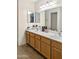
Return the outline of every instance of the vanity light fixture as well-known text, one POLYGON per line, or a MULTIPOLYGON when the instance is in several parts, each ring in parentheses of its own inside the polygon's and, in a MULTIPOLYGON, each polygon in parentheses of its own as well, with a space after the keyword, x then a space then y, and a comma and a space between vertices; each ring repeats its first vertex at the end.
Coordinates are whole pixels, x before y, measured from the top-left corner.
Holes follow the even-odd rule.
POLYGON ((52 1, 54 2, 50 2, 45 4, 39 7, 42 8, 46 8, 55 4, 56 4, 56 1, 52 1))

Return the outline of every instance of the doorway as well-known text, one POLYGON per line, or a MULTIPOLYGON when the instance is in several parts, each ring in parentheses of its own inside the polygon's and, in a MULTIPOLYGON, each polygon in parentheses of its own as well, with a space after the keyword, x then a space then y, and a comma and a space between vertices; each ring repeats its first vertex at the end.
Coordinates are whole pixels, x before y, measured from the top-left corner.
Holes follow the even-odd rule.
POLYGON ((51 13, 51 28, 52 30, 56 30, 57 32, 57 12, 53 12, 55 13, 51 13))

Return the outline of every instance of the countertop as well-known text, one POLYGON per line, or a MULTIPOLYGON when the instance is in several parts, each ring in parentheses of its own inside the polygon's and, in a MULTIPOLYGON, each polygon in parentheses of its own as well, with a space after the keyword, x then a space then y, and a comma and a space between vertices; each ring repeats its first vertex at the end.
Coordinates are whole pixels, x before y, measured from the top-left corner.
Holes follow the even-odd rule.
POLYGON ((39 35, 40 35, 48 38, 52 40, 54 40, 62 43, 62 36, 60 36, 57 34, 53 32, 54 33, 50 32, 45 32, 33 30, 25 30, 39 35))

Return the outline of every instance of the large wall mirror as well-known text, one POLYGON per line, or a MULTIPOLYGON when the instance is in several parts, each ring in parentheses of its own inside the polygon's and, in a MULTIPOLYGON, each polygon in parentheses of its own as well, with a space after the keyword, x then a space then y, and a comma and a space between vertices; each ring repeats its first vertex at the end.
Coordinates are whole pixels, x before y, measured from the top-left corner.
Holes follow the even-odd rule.
POLYGON ((27 11, 27 15, 28 21, 27 19, 28 23, 34 23, 34 18, 35 20, 34 16, 35 18, 34 11, 30 10, 27 11))
POLYGON ((27 14, 29 15, 27 15, 28 19, 28 23, 40 23, 40 13, 38 12, 33 11, 29 10, 27 14))
POLYGON ((62 8, 60 7, 56 7, 58 8, 54 8, 46 10, 45 11, 45 27, 46 25, 48 29, 59 31, 62 31, 62 16, 61 18, 62 14, 62 8))
POLYGON ((31 13, 30 16, 30 23, 34 23, 34 13, 31 13))

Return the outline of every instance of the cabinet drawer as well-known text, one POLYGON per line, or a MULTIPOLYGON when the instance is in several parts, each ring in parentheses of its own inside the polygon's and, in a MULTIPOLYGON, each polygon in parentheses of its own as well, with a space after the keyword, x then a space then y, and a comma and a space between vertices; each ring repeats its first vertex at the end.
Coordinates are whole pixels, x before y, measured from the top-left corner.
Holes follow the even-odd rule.
POLYGON ((50 39, 43 37, 41 37, 41 41, 45 43, 50 45, 50 39))
POLYGON ((41 43, 41 53, 48 59, 50 59, 50 46, 42 42, 41 43))
POLYGON ((52 46, 58 48, 58 49, 62 49, 62 43, 56 41, 52 41, 52 46))
POLYGON ((34 34, 30 32, 30 36, 33 37, 34 37, 34 34))
POLYGON ((35 37, 36 39, 40 39, 40 36, 36 34, 35 37))

